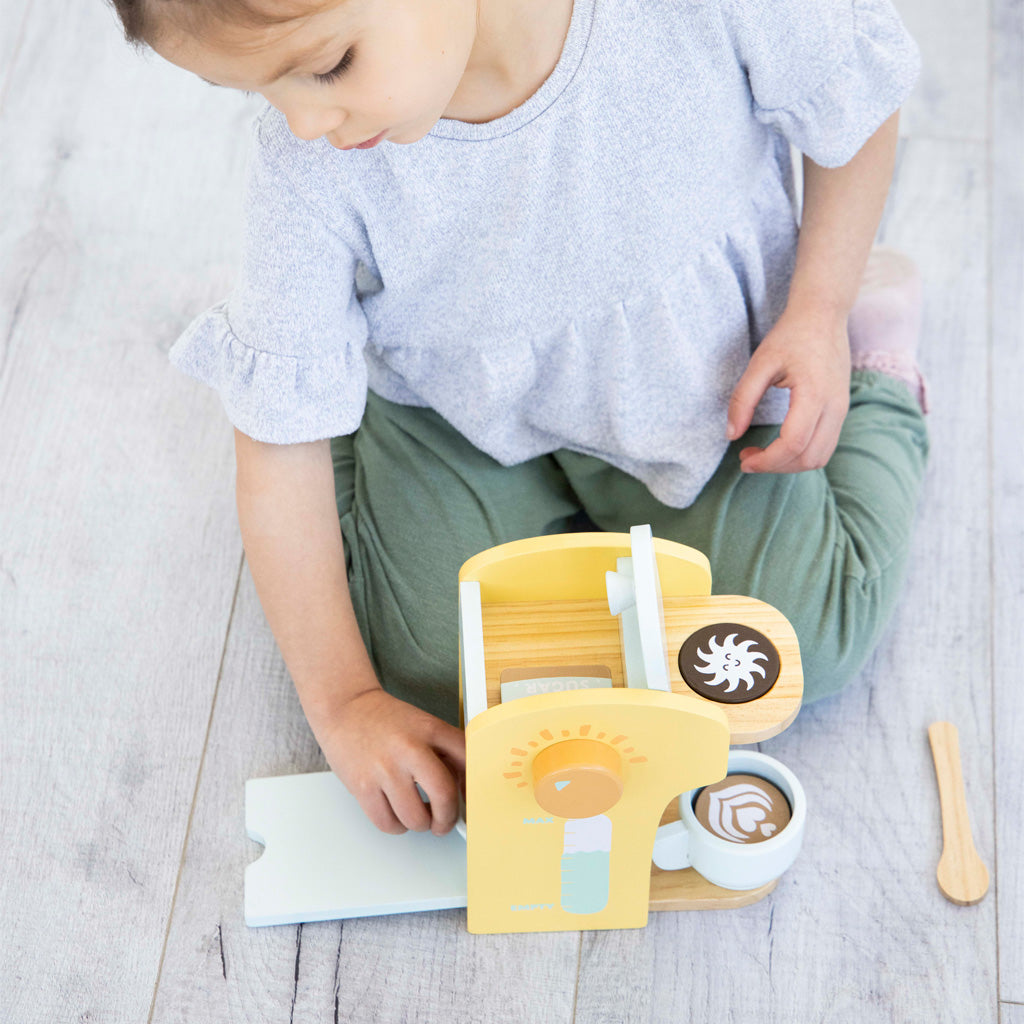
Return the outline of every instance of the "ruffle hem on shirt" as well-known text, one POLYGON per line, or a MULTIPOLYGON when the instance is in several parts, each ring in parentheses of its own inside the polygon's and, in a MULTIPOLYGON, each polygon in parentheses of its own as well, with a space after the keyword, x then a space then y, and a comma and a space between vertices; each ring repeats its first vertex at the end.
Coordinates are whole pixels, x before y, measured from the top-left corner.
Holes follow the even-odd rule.
POLYGON ((321 357, 298 357, 262 351, 245 344, 232 331, 225 301, 209 309, 194 320, 170 350, 169 358, 173 366, 217 390, 231 423, 244 434, 267 443, 297 443, 353 433, 361 421, 365 406, 366 366, 361 347, 346 344, 321 357))

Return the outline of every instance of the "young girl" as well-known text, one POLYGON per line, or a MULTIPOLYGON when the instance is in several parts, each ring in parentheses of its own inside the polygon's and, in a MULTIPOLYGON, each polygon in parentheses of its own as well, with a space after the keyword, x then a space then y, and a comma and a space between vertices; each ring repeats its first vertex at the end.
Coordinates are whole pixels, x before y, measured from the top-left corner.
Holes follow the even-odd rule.
POLYGON ((905 258, 880 252, 864 272, 892 173, 897 111, 917 76, 918 52, 887 0, 115 0, 129 38, 217 86, 260 92, 269 104, 254 125, 243 267, 233 296, 194 321, 170 354, 176 366, 217 388, 236 431, 238 511, 246 553, 265 612, 327 761, 382 830, 451 828, 464 752, 457 722, 457 571, 464 559, 499 542, 581 528, 622 531, 637 523, 708 554, 717 592, 749 594, 775 605, 793 622, 801 643, 808 701, 836 691, 858 671, 883 629, 899 588, 927 449, 915 355, 919 283, 905 258), (802 224, 795 221, 789 143, 805 153, 802 224))

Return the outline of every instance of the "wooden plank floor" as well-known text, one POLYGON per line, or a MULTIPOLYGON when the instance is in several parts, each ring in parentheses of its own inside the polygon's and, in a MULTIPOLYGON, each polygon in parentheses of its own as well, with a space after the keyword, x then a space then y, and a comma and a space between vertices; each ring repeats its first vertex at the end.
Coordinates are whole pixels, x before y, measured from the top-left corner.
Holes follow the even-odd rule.
POLYGON ((194 314, 226 293, 234 276, 240 230, 240 191, 253 101, 208 86, 126 47, 105 4, 0 0, 0 1019, 7 1024, 70 1022, 580 1022, 989 1022, 1024 1024, 1024 699, 1017 660, 1024 641, 1024 461, 1010 425, 1024 391, 1024 14, 1019 0, 901 0, 900 9, 924 50, 925 74, 905 112, 896 181, 880 234, 920 260, 928 287, 923 362, 931 380, 933 456, 906 590, 897 617, 863 676, 840 697, 804 711, 788 732, 762 745, 802 778, 812 810, 803 855, 765 902, 738 911, 655 915, 644 931, 469 937, 462 911, 252 930, 242 923, 242 869, 260 850, 243 835, 242 801, 245 778, 324 768, 257 603, 234 521, 232 434, 215 397, 168 366, 165 351, 194 314), (942 899, 934 880, 941 826, 925 728, 942 717, 959 725, 972 827, 994 887, 980 905, 960 909, 942 899))

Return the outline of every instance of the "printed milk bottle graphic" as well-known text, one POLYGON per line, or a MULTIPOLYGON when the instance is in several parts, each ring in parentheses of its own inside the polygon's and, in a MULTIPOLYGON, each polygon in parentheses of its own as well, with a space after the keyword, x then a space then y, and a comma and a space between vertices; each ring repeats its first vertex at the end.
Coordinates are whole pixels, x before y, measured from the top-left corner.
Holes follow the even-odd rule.
POLYGON ((600 814, 591 817, 567 820, 564 827, 563 847, 561 861, 561 907, 567 912, 579 914, 592 914, 604 909, 608 902, 612 832, 612 821, 607 815, 600 814))

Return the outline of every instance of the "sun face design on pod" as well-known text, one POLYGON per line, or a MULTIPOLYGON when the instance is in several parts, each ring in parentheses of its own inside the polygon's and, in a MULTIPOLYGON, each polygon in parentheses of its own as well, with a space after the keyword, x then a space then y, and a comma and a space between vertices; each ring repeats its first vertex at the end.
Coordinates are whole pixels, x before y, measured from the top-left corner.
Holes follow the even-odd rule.
POLYGON ((755 645, 754 640, 747 640, 737 643, 735 633, 730 633, 720 644, 714 635, 708 639, 708 650, 700 649, 697 656, 702 660, 698 670, 714 677, 706 684, 710 686, 726 685, 724 692, 728 693, 734 691, 740 683, 744 683, 748 691, 754 686, 754 674, 759 674, 763 678, 765 674, 765 668, 757 664, 757 660, 766 661, 768 656, 757 649, 751 650, 755 645))
POLYGON ((765 635, 745 625, 731 623, 719 623, 699 629, 686 640, 679 652, 679 668, 684 681, 701 696, 722 703, 741 703, 756 699, 769 691, 778 678, 780 662, 777 650, 765 635))

